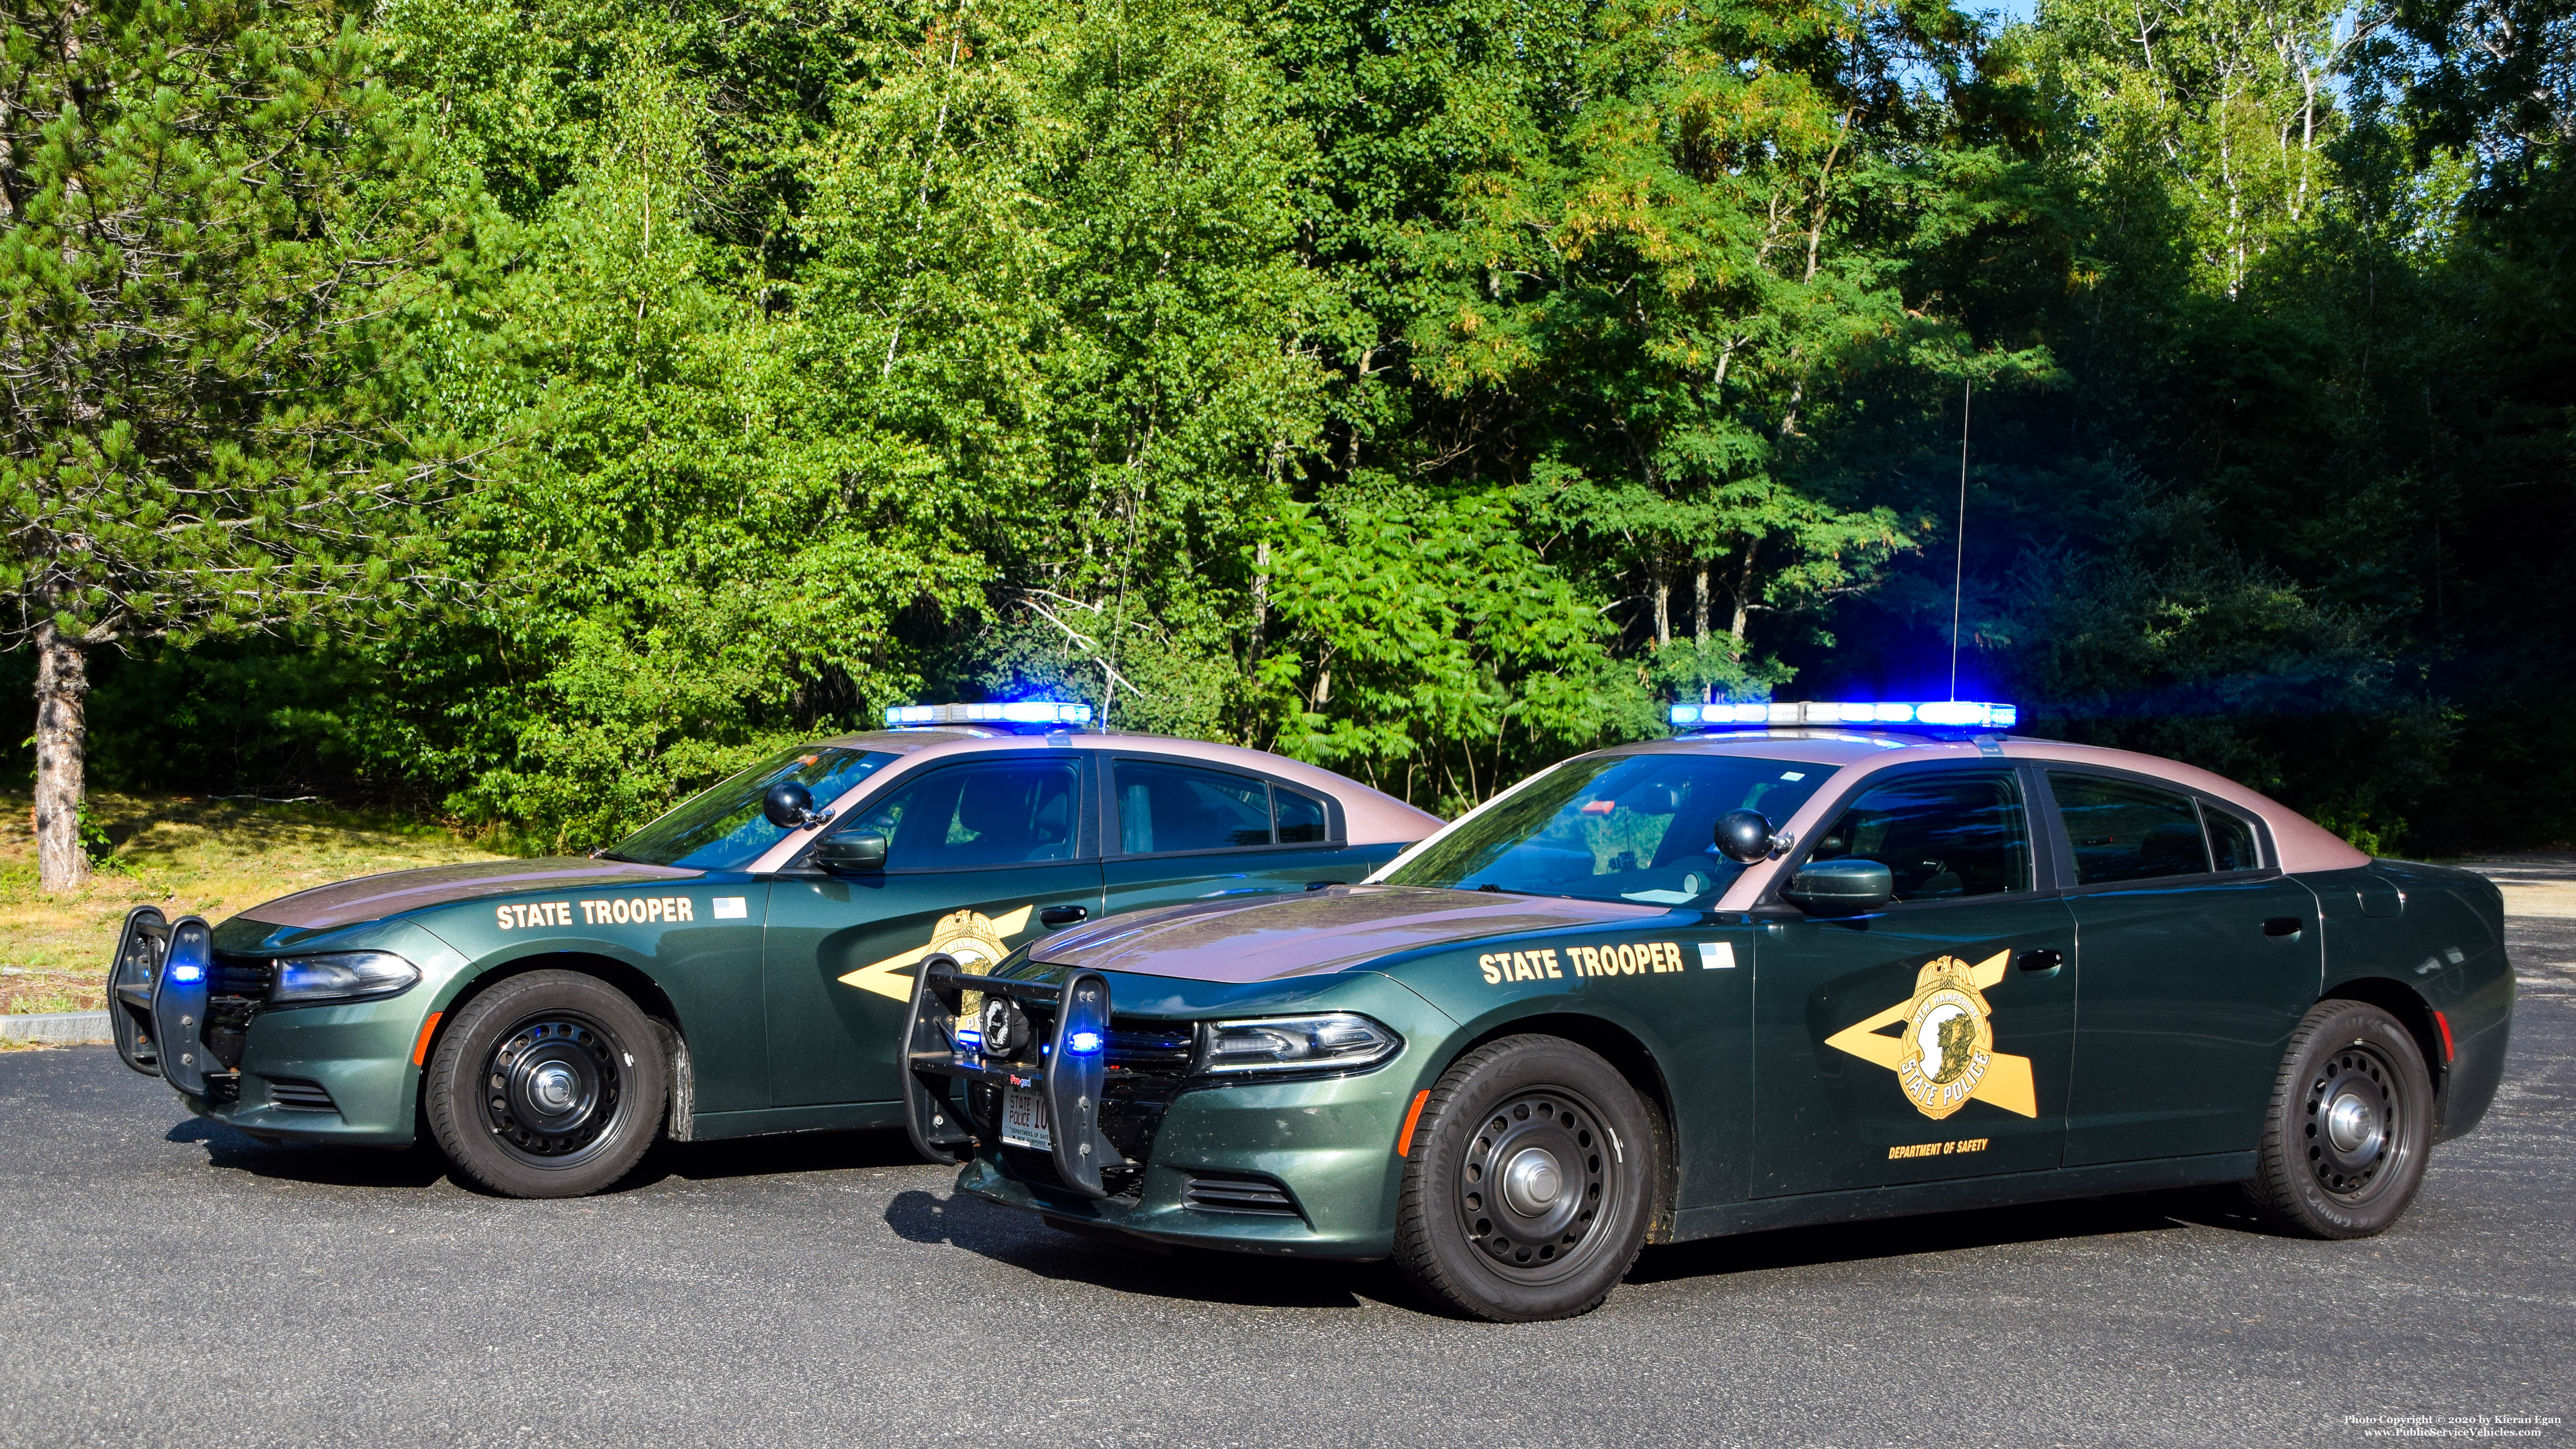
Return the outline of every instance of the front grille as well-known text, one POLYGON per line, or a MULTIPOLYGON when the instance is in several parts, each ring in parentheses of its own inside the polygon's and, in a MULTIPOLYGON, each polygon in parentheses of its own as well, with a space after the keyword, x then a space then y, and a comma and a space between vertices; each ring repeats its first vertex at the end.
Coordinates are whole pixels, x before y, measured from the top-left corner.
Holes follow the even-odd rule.
POLYGON ((307 1079, 271 1078, 268 1082, 269 1097, 274 1105, 284 1110, 315 1111, 337 1113, 337 1107, 327 1090, 322 1084, 307 1079))
POLYGON ((269 959, 216 954, 209 977, 209 999, 201 1039, 212 1056, 227 1069, 239 1069, 251 1020, 265 1008, 275 968, 269 959))
POLYGON ((1260 1216, 1303 1217, 1287 1188, 1273 1179, 1245 1174, 1226 1174, 1194 1171, 1187 1174, 1183 1195, 1183 1205, 1199 1211, 1260 1216))
POLYGON ((268 996, 275 972, 274 963, 269 959, 218 953, 214 958, 209 979, 209 994, 214 997, 238 997, 265 1002, 268 996))

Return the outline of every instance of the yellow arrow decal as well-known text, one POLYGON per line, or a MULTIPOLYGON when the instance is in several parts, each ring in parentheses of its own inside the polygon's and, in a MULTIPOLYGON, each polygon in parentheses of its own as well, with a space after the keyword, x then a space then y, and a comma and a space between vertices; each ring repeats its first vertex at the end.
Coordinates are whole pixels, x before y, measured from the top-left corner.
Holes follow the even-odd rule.
POLYGON ((942 918, 925 944, 838 976, 838 982, 899 1001, 909 1001, 913 993, 909 970, 930 954, 944 950, 965 964, 991 966, 1007 954, 1006 938, 1025 931, 1036 907, 1032 903, 998 917, 987 917, 973 911, 958 911, 942 918))

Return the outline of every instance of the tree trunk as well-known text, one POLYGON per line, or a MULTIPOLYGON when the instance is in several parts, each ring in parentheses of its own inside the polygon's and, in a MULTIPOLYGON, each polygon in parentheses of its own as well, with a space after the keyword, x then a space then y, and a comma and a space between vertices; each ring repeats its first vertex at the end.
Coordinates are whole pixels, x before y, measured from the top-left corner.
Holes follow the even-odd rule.
POLYGON ((1668 577, 1659 574, 1655 577, 1653 597, 1653 618, 1655 638, 1658 648, 1668 645, 1671 639, 1670 610, 1670 586, 1668 577))
POLYGON ((1256 571, 1252 586, 1252 625, 1246 664, 1247 673, 1259 665, 1266 643, 1267 597, 1270 575, 1271 551, 1270 541, 1266 538, 1259 541, 1256 548, 1256 571))
POLYGON ((1701 564, 1697 569, 1694 581, 1694 641, 1703 646, 1708 642, 1711 619, 1710 574, 1706 564, 1701 564))
POLYGON ((1733 590, 1733 607, 1730 629, 1731 636, 1738 646, 1737 652, 1739 659, 1743 652, 1741 647, 1745 641, 1753 581, 1757 541, 1747 540, 1733 590))
POLYGON ((35 639, 37 655, 34 812, 40 887, 50 893, 80 888, 88 876, 88 863, 79 828, 79 811, 84 792, 85 703, 87 691, 86 642, 62 634, 52 621, 38 625, 35 639))

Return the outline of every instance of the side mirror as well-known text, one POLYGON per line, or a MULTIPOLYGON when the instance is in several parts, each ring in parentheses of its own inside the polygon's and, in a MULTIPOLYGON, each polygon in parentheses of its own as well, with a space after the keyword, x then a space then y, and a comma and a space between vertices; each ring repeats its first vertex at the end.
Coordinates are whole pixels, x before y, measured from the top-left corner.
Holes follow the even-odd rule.
POLYGON ((814 860, 821 869, 834 874, 855 874, 883 870, 888 856, 890 840, 883 834, 864 832, 836 836, 823 842, 816 850, 814 860))
POLYGON ((1716 850, 1727 858, 1750 865, 1770 858, 1788 844, 1776 836, 1768 818, 1752 809, 1737 809, 1720 816, 1715 825, 1714 842, 1716 850))
POLYGON ((763 796, 763 814, 770 823, 783 830, 798 829, 810 822, 813 802, 811 792, 804 784, 787 778, 771 785, 763 796))
POLYGON ((1783 899, 1812 916, 1850 916, 1879 910, 1894 902, 1894 885, 1890 867, 1878 862, 1852 857, 1809 862, 1800 868, 1782 894, 1783 899))

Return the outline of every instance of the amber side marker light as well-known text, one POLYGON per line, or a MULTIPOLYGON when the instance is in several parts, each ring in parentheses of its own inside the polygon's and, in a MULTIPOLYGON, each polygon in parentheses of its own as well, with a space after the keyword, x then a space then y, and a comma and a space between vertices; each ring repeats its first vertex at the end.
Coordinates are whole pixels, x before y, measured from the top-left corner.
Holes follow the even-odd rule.
POLYGON ((414 1066, 424 1065, 427 1050, 437 1025, 443 1016, 443 1012, 433 1012, 427 1018, 417 1040, 412 1060, 414 1066))
POLYGON ((1417 1123, 1427 1101, 1430 1089, 1424 1089, 1418 1092, 1405 1119, 1396 1149, 1400 1158, 1409 1156, 1409 1148, 1417 1123))
POLYGON ((2448 1024, 2446 1015, 2437 1009, 2434 1013, 2443 1044, 2445 1065, 2451 1064, 2455 1057, 2455 1049, 2451 1029, 2448 1024))

